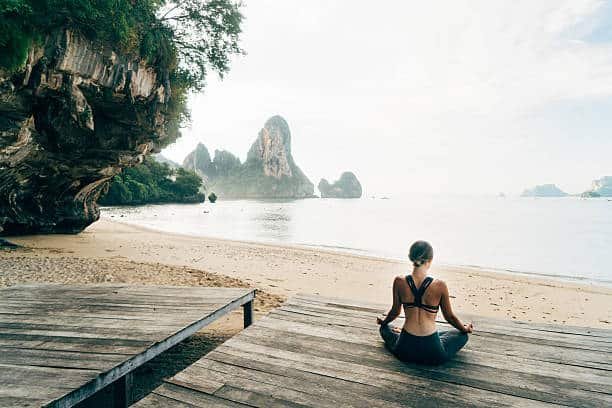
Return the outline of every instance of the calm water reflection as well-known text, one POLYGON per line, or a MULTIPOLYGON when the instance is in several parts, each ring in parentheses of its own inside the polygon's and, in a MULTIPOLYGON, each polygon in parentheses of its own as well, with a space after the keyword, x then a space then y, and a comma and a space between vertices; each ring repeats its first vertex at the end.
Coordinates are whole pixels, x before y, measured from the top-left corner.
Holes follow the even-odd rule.
POLYGON ((309 245, 385 257, 405 259, 409 243, 417 239, 430 239, 436 250, 436 261, 449 264, 468 265, 603 281, 612 281, 612 203, 606 199, 579 200, 574 198, 539 199, 483 197, 415 197, 400 199, 381 200, 375 199, 344 200, 314 199, 291 201, 263 201, 241 200, 191 205, 153 205, 141 207, 103 209, 103 217, 161 230, 192 235, 265 242, 309 245))

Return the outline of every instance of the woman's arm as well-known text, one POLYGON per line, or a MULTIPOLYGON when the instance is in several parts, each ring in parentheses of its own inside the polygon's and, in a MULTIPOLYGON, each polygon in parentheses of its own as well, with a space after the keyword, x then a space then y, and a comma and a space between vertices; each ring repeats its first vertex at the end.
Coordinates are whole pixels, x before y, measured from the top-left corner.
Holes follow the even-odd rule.
POLYGON ((401 301, 399 293, 399 282, 403 279, 400 277, 396 277, 393 284, 393 304, 386 317, 384 320, 377 318, 377 323, 381 325, 387 325, 398 317, 401 311, 401 301))
POLYGON ((470 333, 473 331, 473 327, 472 323, 464 324, 461 321, 454 313, 451 306, 449 293, 448 288, 445 282, 441 280, 442 289, 443 287, 442 294, 440 305, 443 315, 446 321, 458 330, 464 333, 470 333))

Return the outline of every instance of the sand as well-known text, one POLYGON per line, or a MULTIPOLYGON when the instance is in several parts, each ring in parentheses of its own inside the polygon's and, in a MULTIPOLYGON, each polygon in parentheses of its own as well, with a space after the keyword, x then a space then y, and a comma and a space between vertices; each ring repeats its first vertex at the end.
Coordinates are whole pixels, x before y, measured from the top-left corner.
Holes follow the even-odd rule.
MULTIPOLYGON (((50 235, 9 238, 13 242, 22 245, 27 249, 0 252, 0 286, 33 281, 66 282, 129 282, 147 284, 198 285, 248 285, 263 290, 258 306, 261 313, 279 304, 282 298, 298 293, 357 299, 379 303, 390 303, 392 277, 406 274, 410 269, 409 263, 307 248, 231 241, 164 233, 113 221, 100 220, 79 235, 50 235)), ((463 313, 529 322, 549 323, 606 328, 612 328, 612 288, 586 284, 569 283, 559 280, 528 277, 472 268, 433 265, 431 273, 436 277, 446 280, 450 288, 454 308, 459 317, 463 313)))

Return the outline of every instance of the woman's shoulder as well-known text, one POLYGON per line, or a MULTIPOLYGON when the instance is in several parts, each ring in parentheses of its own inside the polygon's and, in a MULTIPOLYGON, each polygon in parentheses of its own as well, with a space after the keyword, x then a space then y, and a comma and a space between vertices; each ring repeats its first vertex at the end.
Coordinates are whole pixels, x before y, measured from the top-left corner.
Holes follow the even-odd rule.
POLYGON ((399 275, 394 278, 394 284, 396 284, 406 282, 406 276, 403 276, 399 275))
POLYGON ((436 278, 432 276, 432 281, 430 285, 431 286, 435 286, 439 288, 447 288, 447 282, 442 279, 436 278))

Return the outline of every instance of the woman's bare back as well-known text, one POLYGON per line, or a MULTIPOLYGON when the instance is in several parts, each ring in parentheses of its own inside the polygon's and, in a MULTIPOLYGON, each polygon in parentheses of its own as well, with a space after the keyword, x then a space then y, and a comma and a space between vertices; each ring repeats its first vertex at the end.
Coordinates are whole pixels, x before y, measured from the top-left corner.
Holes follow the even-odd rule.
MULTIPOLYGON (((416 300, 408 282, 408 277, 396 277, 397 287, 400 302, 403 304, 404 311, 406 318, 403 327, 404 330, 411 334, 419 336, 428 336, 436 331, 435 320, 436 322, 437 311, 430 307, 436 308, 440 305, 443 293, 444 284, 441 280, 435 279, 431 282, 423 294, 420 302, 426 307, 411 306, 416 300)), ((411 275, 416 289, 420 289, 428 276, 416 276, 411 275)))

